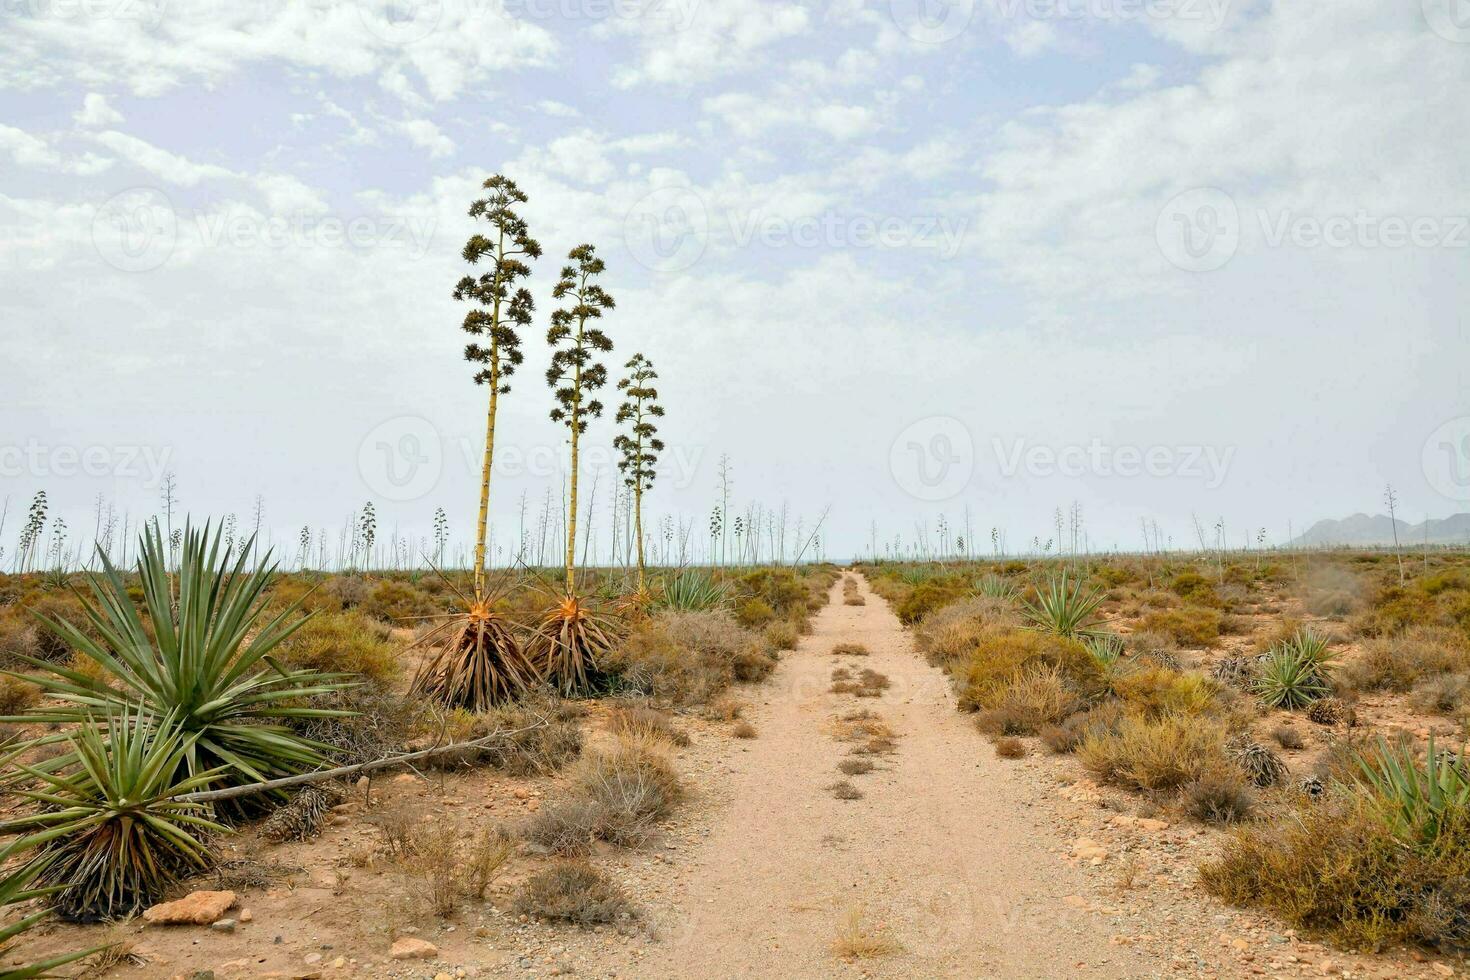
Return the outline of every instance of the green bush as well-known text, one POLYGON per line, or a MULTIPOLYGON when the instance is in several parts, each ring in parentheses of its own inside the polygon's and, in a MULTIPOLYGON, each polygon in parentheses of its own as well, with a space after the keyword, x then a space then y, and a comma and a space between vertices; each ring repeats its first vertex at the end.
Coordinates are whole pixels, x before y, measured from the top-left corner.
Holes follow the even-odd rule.
POLYGON ((895 611, 900 621, 906 625, 913 625, 931 613, 965 596, 967 590, 961 585, 956 583, 925 581, 919 584, 903 599, 899 602, 895 611))
POLYGON ((740 624, 748 628, 755 628, 763 626, 776 618, 776 613, 772 606, 762 599, 753 596, 741 602, 736 606, 735 617, 740 624))
POLYGON ((401 669, 397 647, 389 641, 389 629, 363 612, 353 611, 320 614, 311 618, 276 649, 275 658, 293 668, 355 675, 380 686, 386 686, 395 680, 401 669))

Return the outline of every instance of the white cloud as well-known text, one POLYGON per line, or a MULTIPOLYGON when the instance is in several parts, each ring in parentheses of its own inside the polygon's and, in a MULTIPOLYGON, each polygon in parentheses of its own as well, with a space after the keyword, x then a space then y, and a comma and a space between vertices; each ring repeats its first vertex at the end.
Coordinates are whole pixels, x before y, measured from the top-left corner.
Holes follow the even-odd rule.
POLYGON ((118 124, 124 121, 124 117, 110 105, 106 97, 99 93, 91 92, 84 97, 83 108, 76 113, 74 119, 80 127, 99 127, 118 124))
POLYGON ((141 139, 118 131, 108 130, 95 135, 95 140, 119 156, 165 182, 190 188, 205 180, 236 177, 235 173, 228 168, 214 164, 201 164, 153 145, 141 139))
POLYGON ((625 89, 644 84, 688 85, 747 70, 760 63, 766 49, 777 42, 807 33, 812 23, 806 7, 777 0, 726 0, 720 3, 700 3, 689 8, 687 17, 670 18, 653 16, 609 18, 602 26, 602 32, 632 36, 639 42, 636 64, 619 66, 613 74, 614 84, 625 89))
POLYGON ((414 145, 428 151, 431 157, 435 159, 453 155, 456 148, 454 142, 442 132, 435 123, 427 119, 412 119, 390 124, 393 130, 405 136, 414 145))

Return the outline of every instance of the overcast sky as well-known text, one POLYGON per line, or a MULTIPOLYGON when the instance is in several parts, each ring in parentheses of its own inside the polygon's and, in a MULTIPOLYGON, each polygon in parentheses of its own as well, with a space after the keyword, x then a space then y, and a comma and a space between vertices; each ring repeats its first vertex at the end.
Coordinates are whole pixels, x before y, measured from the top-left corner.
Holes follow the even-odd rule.
MULTIPOLYGON (((756 501, 810 522, 830 504, 824 552, 853 552, 945 520, 984 551, 996 526, 1013 550, 1054 536, 1054 512, 1078 506, 1091 547, 1141 548, 1144 520, 1179 547, 1223 518, 1232 546, 1263 529, 1272 543, 1317 518, 1380 510, 1388 482, 1409 521, 1470 508, 1470 5, 1460 0, 831 0, 461 0, 261 3, 232 0, 12 0, 0 3, 0 391, 0 497, 9 496, 4 566, 30 496, 42 488, 76 534, 90 535, 97 494, 134 519, 157 510, 162 472, 175 472, 181 509, 248 522, 258 494, 278 545, 374 502, 381 534, 427 535, 437 506, 463 540, 474 517, 485 398, 461 358, 463 308, 451 299, 479 183, 503 171, 531 196, 524 213, 546 253, 530 282, 539 306, 512 393, 502 400, 494 515, 502 547, 513 538, 523 493, 532 512, 561 489, 565 431, 550 421, 544 334, 561 257, 586 240, 606 257, 612 376, 638 350, 660 370, 668 450, 648 510, 704 525, 718 496, 718 458, 730 458, 732 512, 756 501)), ((611 415, 591 424, 587 487, 615 433, 611 415)), ((614 476, 603 469, 594 503, 605 526, 614 476)))

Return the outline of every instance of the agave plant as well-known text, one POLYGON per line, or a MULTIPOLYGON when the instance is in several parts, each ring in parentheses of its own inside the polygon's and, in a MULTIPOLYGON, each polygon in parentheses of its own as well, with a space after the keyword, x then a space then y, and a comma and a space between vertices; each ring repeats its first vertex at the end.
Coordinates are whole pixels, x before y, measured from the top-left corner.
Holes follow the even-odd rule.
POLYGON ((429 649, 430 655, 420 666, 411 684, 412 694, 434 700, 449 707, 479 712, 516 699, 540 680, 539 670, 527 656, 508 621, 494 607, 497 596, 493 593, 477 593, 473 598, 466 595, 445 578, 445 582, 456 592, 463 605, 463 611, 447 616, 416 643, 429 649))
POLYGON ((1049 580, 1046 589, 1037 588, 1036 600, 1024 602, 1024 612, 1036 629, 1064 637, 1078 638, 1096 633, 1097 611, 1106 597, 1100 589, 1087 589, 1085 583, 1069 581, 1068 573, 1064 570, 1060 575, 1049 580))
POLYGON ((1019 594, 1019 589, 1009 580, 1002 576, 991 573, 984 575, 974 581, 974 590, 982 596, 1009 601, 1016 599, 1019 594))
POLYGON ((1107 632, 1099 632, 1083 636, 1082 643, 1092 657, 1105 672, 1110 672, 1116 668, 1124 652, 1125 647, 1122 637, 1115 633, 1107 632))
POLYGON ((1270 650, 1260 662, 1254 684, 1258 696, 1268 706, 1287 709, 1301 708, 1331 693, 1327 672, 1332 658, 1325 637, 1303 628, 1286 641, 1270 650))
MULTIPOLYGON (((269 654, 307 620, 296 616, 300 600, 267 622, 261 623, 267 588, 275 569, 268 553, 253 569, 245 567, 254 539, 245 542, 237 558, 210 527, 184 529, 177 573, 168 572, 168 549, 156 524, 141 534, 138 569, 144 608, 138 609, 120 572, 99 547, 98 556, 105 572, 88 578, 95 605, 79 595, 92 628, 89 634, 70 622, 38 615, 41 622, 97 668, 91 673, 22 656, 43 672, 26 676, 54 700, 12 721, 72 725, 118 713, 138 704, 152 718, 172 717, 189 738, 181 761, 190 775, 228 766, 231 780, 249 783, 310 768, 322 762, 321 746, 303 739, 275 721, 340 714, 327 709, 304 707, 306 697, 338 691, 351 683, 345 675, 284 669, 269 654)), ((45 764, 49 771, 59 771, 77 760, 66 753, 45 764)), ((51 736, 40 741, 61 741, 65 736, 51 736)))
POLYGON ((617 633, 617 626, 613 620, 600 614, 586 597, 568 593, 561 595, 536 626, 528 644, 528 652, 545 680, 564 696, 585 695, 594 689, 598 674, 598 663, 612 647, 617 633))
POLYGON ((704 611, 721 607, 729 601, 730 591, 726 584, 716 580, 714 576, 694 569, 681 569, 672 577, 664 577, 657 603, 660 607, 678 611, 704 611))
POLYGON ((1411 747, 1403 742, 1392 748, 1380 737, 1375 751, 1355 756, 1361 776, 1361 782, 1371 793, 1392 827, 1396 837, 1407 845, 1421 849, 1432 846, 1439 838, 1449 816, 1456 812, 1463 814, 1470 806, 1470 771, 1464 746, 1456 753, 1438 753, 1431 735, 1423 765, 1418 762, 1411 747))
POLYGON ((205 805, 178 801, 175 797, 205 789, 224 774, 224 767, 181 776, 200 736, 183 730, 173 715, 158 719, 143 710, 126 709, 98 724, 89 720, 68 739, 76 765, 60 773, 11 761, 17 770, 35 779, 35 788, 21 788, 15 793, 40 805, 39 812, 0 823, 0 835, 22 835, 7 848, 6 857, 29 852, 36 880, 48 887, 46 898, 62 918, 74 921, 100 921, 128 915, 160 899, 169 887, 189 873, 207 866, 211 856, 206 839, 226 829, 212 820, 205 805))

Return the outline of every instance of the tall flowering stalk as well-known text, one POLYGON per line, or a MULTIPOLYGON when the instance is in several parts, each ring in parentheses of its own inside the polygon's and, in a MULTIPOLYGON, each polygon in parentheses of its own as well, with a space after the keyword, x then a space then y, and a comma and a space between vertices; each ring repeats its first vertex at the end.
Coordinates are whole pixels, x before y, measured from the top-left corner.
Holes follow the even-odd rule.
POLYGON ((636 353, 626 364, 629 374, 618 383, 618 387, 624 394, 625 400, 618 410, 616 420, 627 428, 614 439, 614 446, 621 452, 619 467, 632 494, 636 542, 637 546, 638 591, 640 595, 646 593, 644 537, 642 525, 642 497, 654 480, 657 455, 664 447, 653 420, 664 416, 664 409, 658 402, 658 393, 654 383, 658 377, 651 362, 640 353, 636 353))

